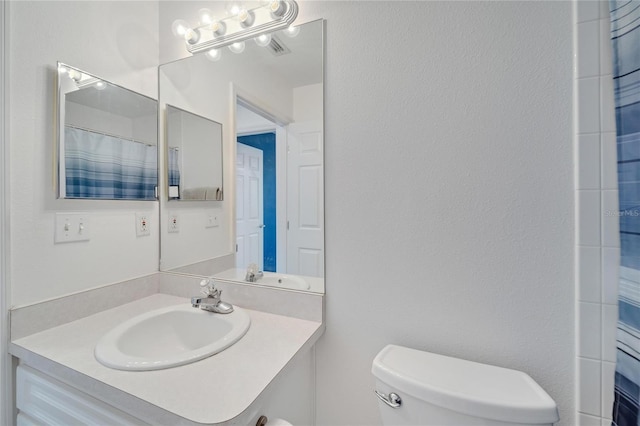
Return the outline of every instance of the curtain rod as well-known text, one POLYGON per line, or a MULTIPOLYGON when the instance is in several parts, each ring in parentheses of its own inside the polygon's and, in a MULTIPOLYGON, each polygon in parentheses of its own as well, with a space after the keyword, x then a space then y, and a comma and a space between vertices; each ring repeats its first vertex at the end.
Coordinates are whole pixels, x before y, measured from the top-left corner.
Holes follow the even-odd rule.
POLYGON ((65 124, 65 127, 68 127, 89 132, 97 134, 100 134, 105 136, 112 137, 137 143, 143 144, 147 146, 156 146, 158 145, 151 144, 141 141, 136 140, 132 138, 126 137, 99 131, 93 129, 85 128, 73 125, 67 124, 65 124))

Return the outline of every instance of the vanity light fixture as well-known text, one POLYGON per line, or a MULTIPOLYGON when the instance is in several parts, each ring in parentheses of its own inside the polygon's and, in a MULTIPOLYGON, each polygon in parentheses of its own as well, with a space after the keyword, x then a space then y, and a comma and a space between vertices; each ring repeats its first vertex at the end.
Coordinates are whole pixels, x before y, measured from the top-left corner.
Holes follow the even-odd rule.
POLYGON ((300 29, 291 25, 297 16, 298 12, 298 5, 295 0, 270 0, 257 7, 248 9, 236 4, 234 8, 229 10, 229 16, 217 20, 209 9, 201 9, 198 13, 198 25, 192 28, 187 21, 181 20, 174 21, 172 25, 172 31, 175 36, 184 40, 188 51, 192 53, 207 52, 214 49, 213 53, 208 53, 207 57, 212 60, 218 60, 220 56, 220 48, 227 46, 235 53, 241 53, 244 49, 244 41, 253 38, 259 46, 267 46, 271 41, 270 33, 280 30, 286 30, 287 35, 295 36, 300 29))
POLYGON ((245 43, 244 41, 240 41, 232 44, 228 46, 230 51, 231 50, 234 53, 238 54, 243 52, 245 48, 245 43))
POLYGON ((86 87, 91 86, 98 90, 103 90, 107 88, 107 84, 103 81, 97 78, 90 75, 85 74, 78 70, 64 66, 65 65, 60 65, 58 69, 60 74, 66 74, 75 84, 78 89, 81 89, 86 87))
POLYGON ((271 34, 261 34, 261 35, 255 38, 254 39, 257 45, 264 47, 270 44, 272 38, 271 34))
POLYGON ((215 62, 216 61, 217 61, 222 57, 220 49, 209 49, 205 54, 207 59, 208 59, 215 62))
POLYGON ((299 33, 300 31, 300 27, 291 25, 284 30, 283 29, 283 33, 289 37, 294 38, 292 37, 296 37, 299 33))

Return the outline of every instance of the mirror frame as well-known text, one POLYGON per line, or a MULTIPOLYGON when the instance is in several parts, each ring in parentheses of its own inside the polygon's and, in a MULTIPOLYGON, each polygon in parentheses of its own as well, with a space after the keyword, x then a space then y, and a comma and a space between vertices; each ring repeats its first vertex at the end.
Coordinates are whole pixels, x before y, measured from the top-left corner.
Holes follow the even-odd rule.
MULTIPOLYGON (((158 100, 120 85, 71 65, 57 61, 55 71, 54 85, 55 89, 54 94, 54 112, 55 110, 54 129, 55 134, 54 141, 54 145, 55 155, 53 155, 54 185, 54 189, 57 199, 66 200, 118 201, 158 201, 159 194, 158 190, 160 182, 160 166, 157 154, 156 157, 156 177, 155 194, 153 198, 113 198, 69 197, 61 195, 61 186, 60 181, 64 178, 61 173, 61 165, 64 160, 63 145, 63 134, 66 124, 62 122, 62 116, 61 112, 63 107, 61 103, 65 101, 66 93, 62 94, 62 85, 60 77, 60 70, 62 67, 76 70, 82 73, 93 77, 110 85, 127 91, 152 101, 156 103, 156 122, 154 127, 156 132, 156 155, 159 149, 158 115, 160 111, 158 100)), ((119 137, 105 132, 97 132, 108 136, 119 137)))

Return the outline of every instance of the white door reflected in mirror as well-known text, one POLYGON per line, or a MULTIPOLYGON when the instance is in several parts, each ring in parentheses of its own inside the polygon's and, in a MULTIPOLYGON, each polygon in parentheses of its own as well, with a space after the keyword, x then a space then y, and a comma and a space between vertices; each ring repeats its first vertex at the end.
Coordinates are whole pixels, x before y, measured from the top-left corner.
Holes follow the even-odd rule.
POLYGON ((250 146, 238 143, 236 155, 236 240, 237 247, 236 254, 236 268, 243 268, 250 264, 256 264, 260 271, 264 269, 263 255, 264 251, 264 227, 263 186, 263 151, 250 146))
POLYGON ((324 254, 323 245, 324 231, 323 174, 322 123, 318 121, 307 121, 309 122, 291 123, 288 127, 288 150, 287 161, 288 165, 287 212, 288 219, 287 246, 287 273, 321 277, 324 270, 324 254))

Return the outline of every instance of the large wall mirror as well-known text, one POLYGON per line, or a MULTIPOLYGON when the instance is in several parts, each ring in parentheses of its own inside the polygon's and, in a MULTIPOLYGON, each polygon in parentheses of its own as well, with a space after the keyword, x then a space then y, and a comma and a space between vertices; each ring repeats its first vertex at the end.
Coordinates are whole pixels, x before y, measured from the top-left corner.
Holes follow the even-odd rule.
POLYGON ((58 63, 57 72, 58 92, 57 117, 58 121, 57 144, 58 198, 155 200, 158 183, 157 150, 157 101, 153 99, 111 83, 99 77, 63 63, 58 63))
MULTIPOLYGON (((169 110, 176 108, 221 124, 223 137, 223 153, 224 199, 194 203, 170 201, 170 146, 166 146, 163 175, 165 192, 161 199, 161 270, 244 282, 253 285, 273 286, 301 291, 324 292, 324 193, 323 94, 324 22, 320 20, 297 26, 299 31, 274 33, 269 46, 261 47, 252 40, 246 40, 244 51, 238 54, 226 49, 215 62, 201 54, 160 66, 159 74, 161 119, 167 120, 169 110), (249 273, 254 269, 259 272, 251 284, 249 273), (177 219, 179 230, 170 229, 177 219)), ((217 167, 213 161, 203 168, 217 167)), ((170 144, 171 136, 160 139, 170 144)))

